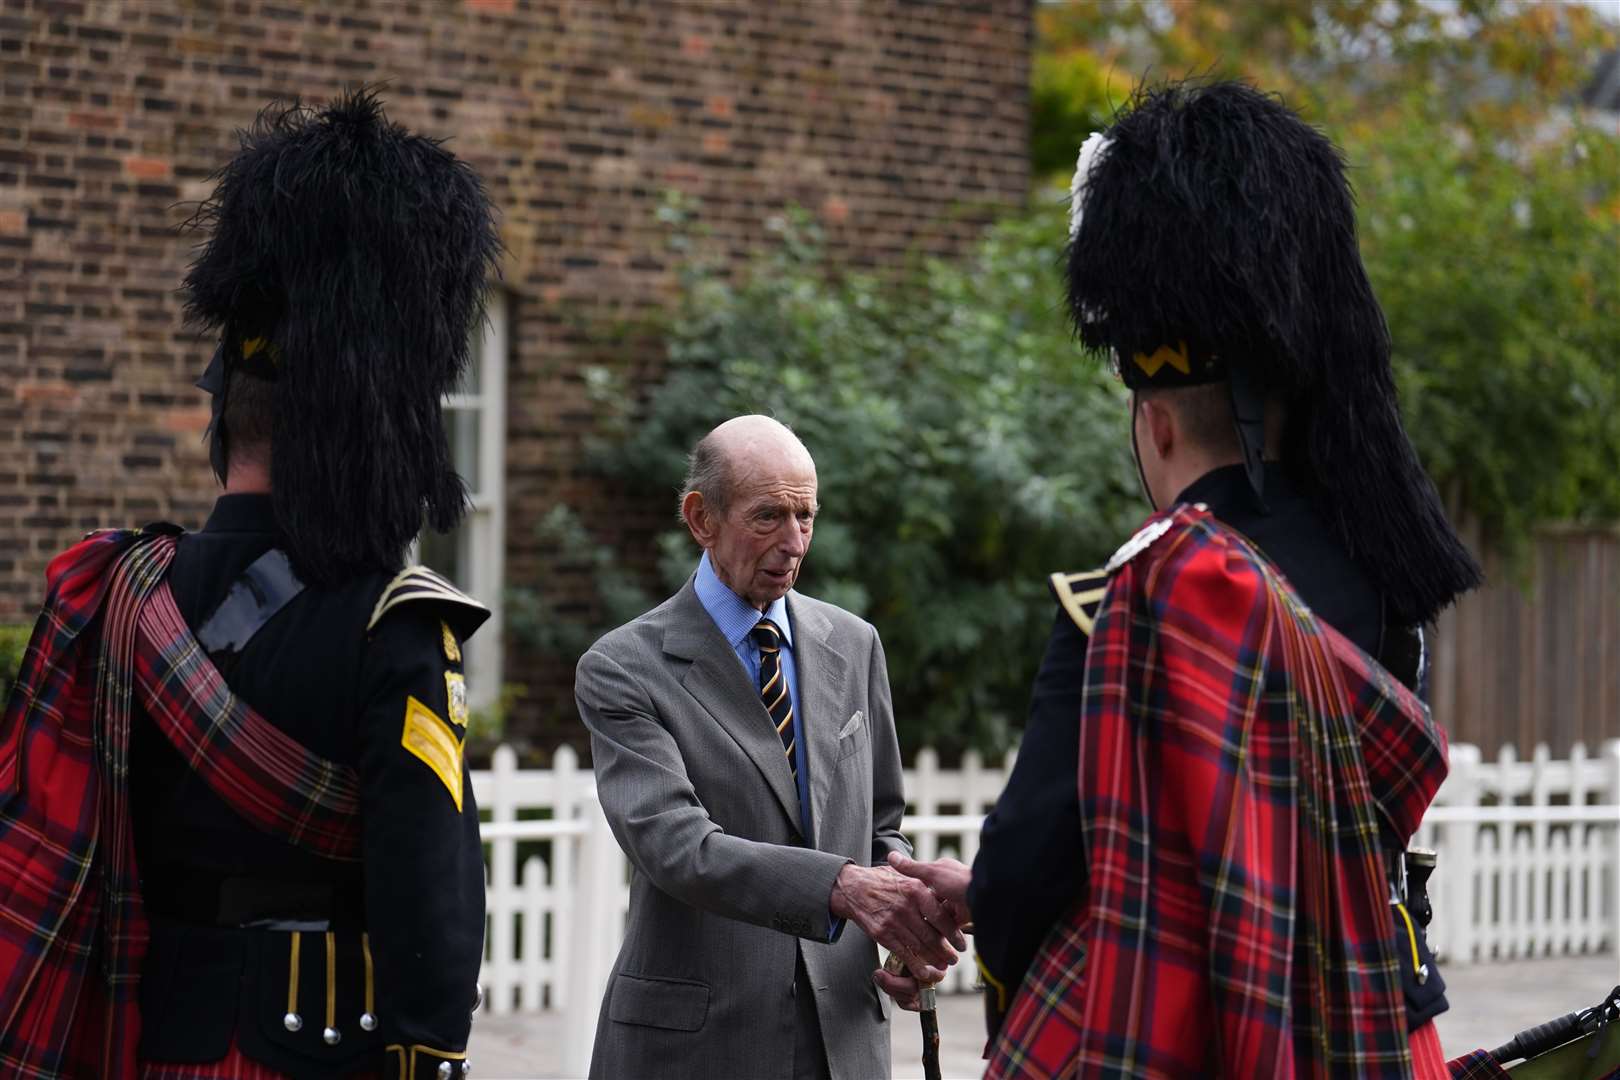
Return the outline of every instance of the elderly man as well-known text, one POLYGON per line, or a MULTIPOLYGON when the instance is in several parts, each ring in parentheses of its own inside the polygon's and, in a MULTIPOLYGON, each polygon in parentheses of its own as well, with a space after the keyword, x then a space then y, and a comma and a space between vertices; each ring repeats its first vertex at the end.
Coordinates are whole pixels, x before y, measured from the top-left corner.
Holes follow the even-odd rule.
POLYGON ((807 450, 787 428, 764 416, 743 416, 716 427, 694 449, 680 512, 703 553, 692 579, 669 601, 599 640, 577 666, 576 697, 592 741, 599 797, 615 834, 634 867, 627 934, 604 996, 591 1067, 592 1077, 877 1078, 891 1071, 886 1006, 874 983, 877 942, 896 950, 918 978, 936 978, 964 944, 951 913, 927 888, 885 867, 889 853, 910 853, 899 827, 905 804, 884 653, 874 627, 847 612, 792 591, 808 548, 818 507, 816 470, 807 450))

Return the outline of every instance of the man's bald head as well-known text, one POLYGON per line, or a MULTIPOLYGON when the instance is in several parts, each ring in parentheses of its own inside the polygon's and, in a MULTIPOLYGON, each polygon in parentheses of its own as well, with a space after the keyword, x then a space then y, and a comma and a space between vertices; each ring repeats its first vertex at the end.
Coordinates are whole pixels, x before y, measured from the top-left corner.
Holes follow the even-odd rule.
POLYGON ((724 513, 733 502, 739 480, 746 475, 779 465, 793 466, 814 475, 814 463, 808 451, 791 429, 771 417, 753 414, 734 417, 718 425, 698 442, 689 456, 687 476, 681 494, 682 503, 690 492, 702 494, 704 504, 713 512, 724 513))
POLYGON ((767 416, 751 415, 730 419, 706 435, 693 450, 681 503, 682 517, 698 544, 703 547, 718 578, 751 605, 763 611, 793 587, 807 551, 817 508, 817 479, 813 460, 799 439, 785 426, 767 416))

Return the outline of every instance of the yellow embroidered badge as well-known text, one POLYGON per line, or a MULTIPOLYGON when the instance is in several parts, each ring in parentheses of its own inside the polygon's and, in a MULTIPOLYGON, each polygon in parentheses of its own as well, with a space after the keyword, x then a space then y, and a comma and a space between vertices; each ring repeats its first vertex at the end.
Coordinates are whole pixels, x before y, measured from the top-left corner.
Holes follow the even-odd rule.
POLYGON ((465 678, 461 673, 447 671, 445 675, 449 717, 452 723, 465 729, 468 719, 468 708, 465 678))
POLYGON ((425 763, 446 786, 459 813, 463 804, 463 748, 452 729, 429 708, 413 696, 407 696, 402 744, 405 750, 425 763))
POLYGON ((462 654, 458 643, 447 622, 441 621, 443 649, 446 659, 454 664, 462 661, 462 654))

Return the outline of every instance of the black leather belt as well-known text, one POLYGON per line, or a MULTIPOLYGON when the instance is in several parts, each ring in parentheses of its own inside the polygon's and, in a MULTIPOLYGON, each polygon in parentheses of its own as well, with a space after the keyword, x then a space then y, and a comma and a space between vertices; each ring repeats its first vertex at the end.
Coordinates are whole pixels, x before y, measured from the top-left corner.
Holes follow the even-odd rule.
POLYGON ((365 926, 363 888, 357 883, 285 881, 189 872, 175 875, 161 875, 142 884, 145 904, 149 915, 174 921, 224 927, 312 931, 361 929, 365 926))

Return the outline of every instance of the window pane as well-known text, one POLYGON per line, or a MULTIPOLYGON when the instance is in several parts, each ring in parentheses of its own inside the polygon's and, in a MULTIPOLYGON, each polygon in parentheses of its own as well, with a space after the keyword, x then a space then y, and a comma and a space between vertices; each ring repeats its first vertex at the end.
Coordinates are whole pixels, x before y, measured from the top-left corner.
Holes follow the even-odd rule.
POLYGON ((445 410, 445 419, 454 468, 467 482, 470 492, 477 495, 483 491, 482 484, 480 442, 481 416, 478 410, 457 408, 445 410))
POLYGON ((475 396, 481 392, 482 382, 483 356, 485 340, 485 322, 481 320, 473 326, 470 336, 469 364, 467 369, 459 383, 452 392, 475 396))
POLYGON ((418 558, 421 563, 437 571, 461 588, 466 589, 468 585, 466 549, 466 538, 467 526, 465 522, 448 534, 426 529, 420 536, 418 558))

